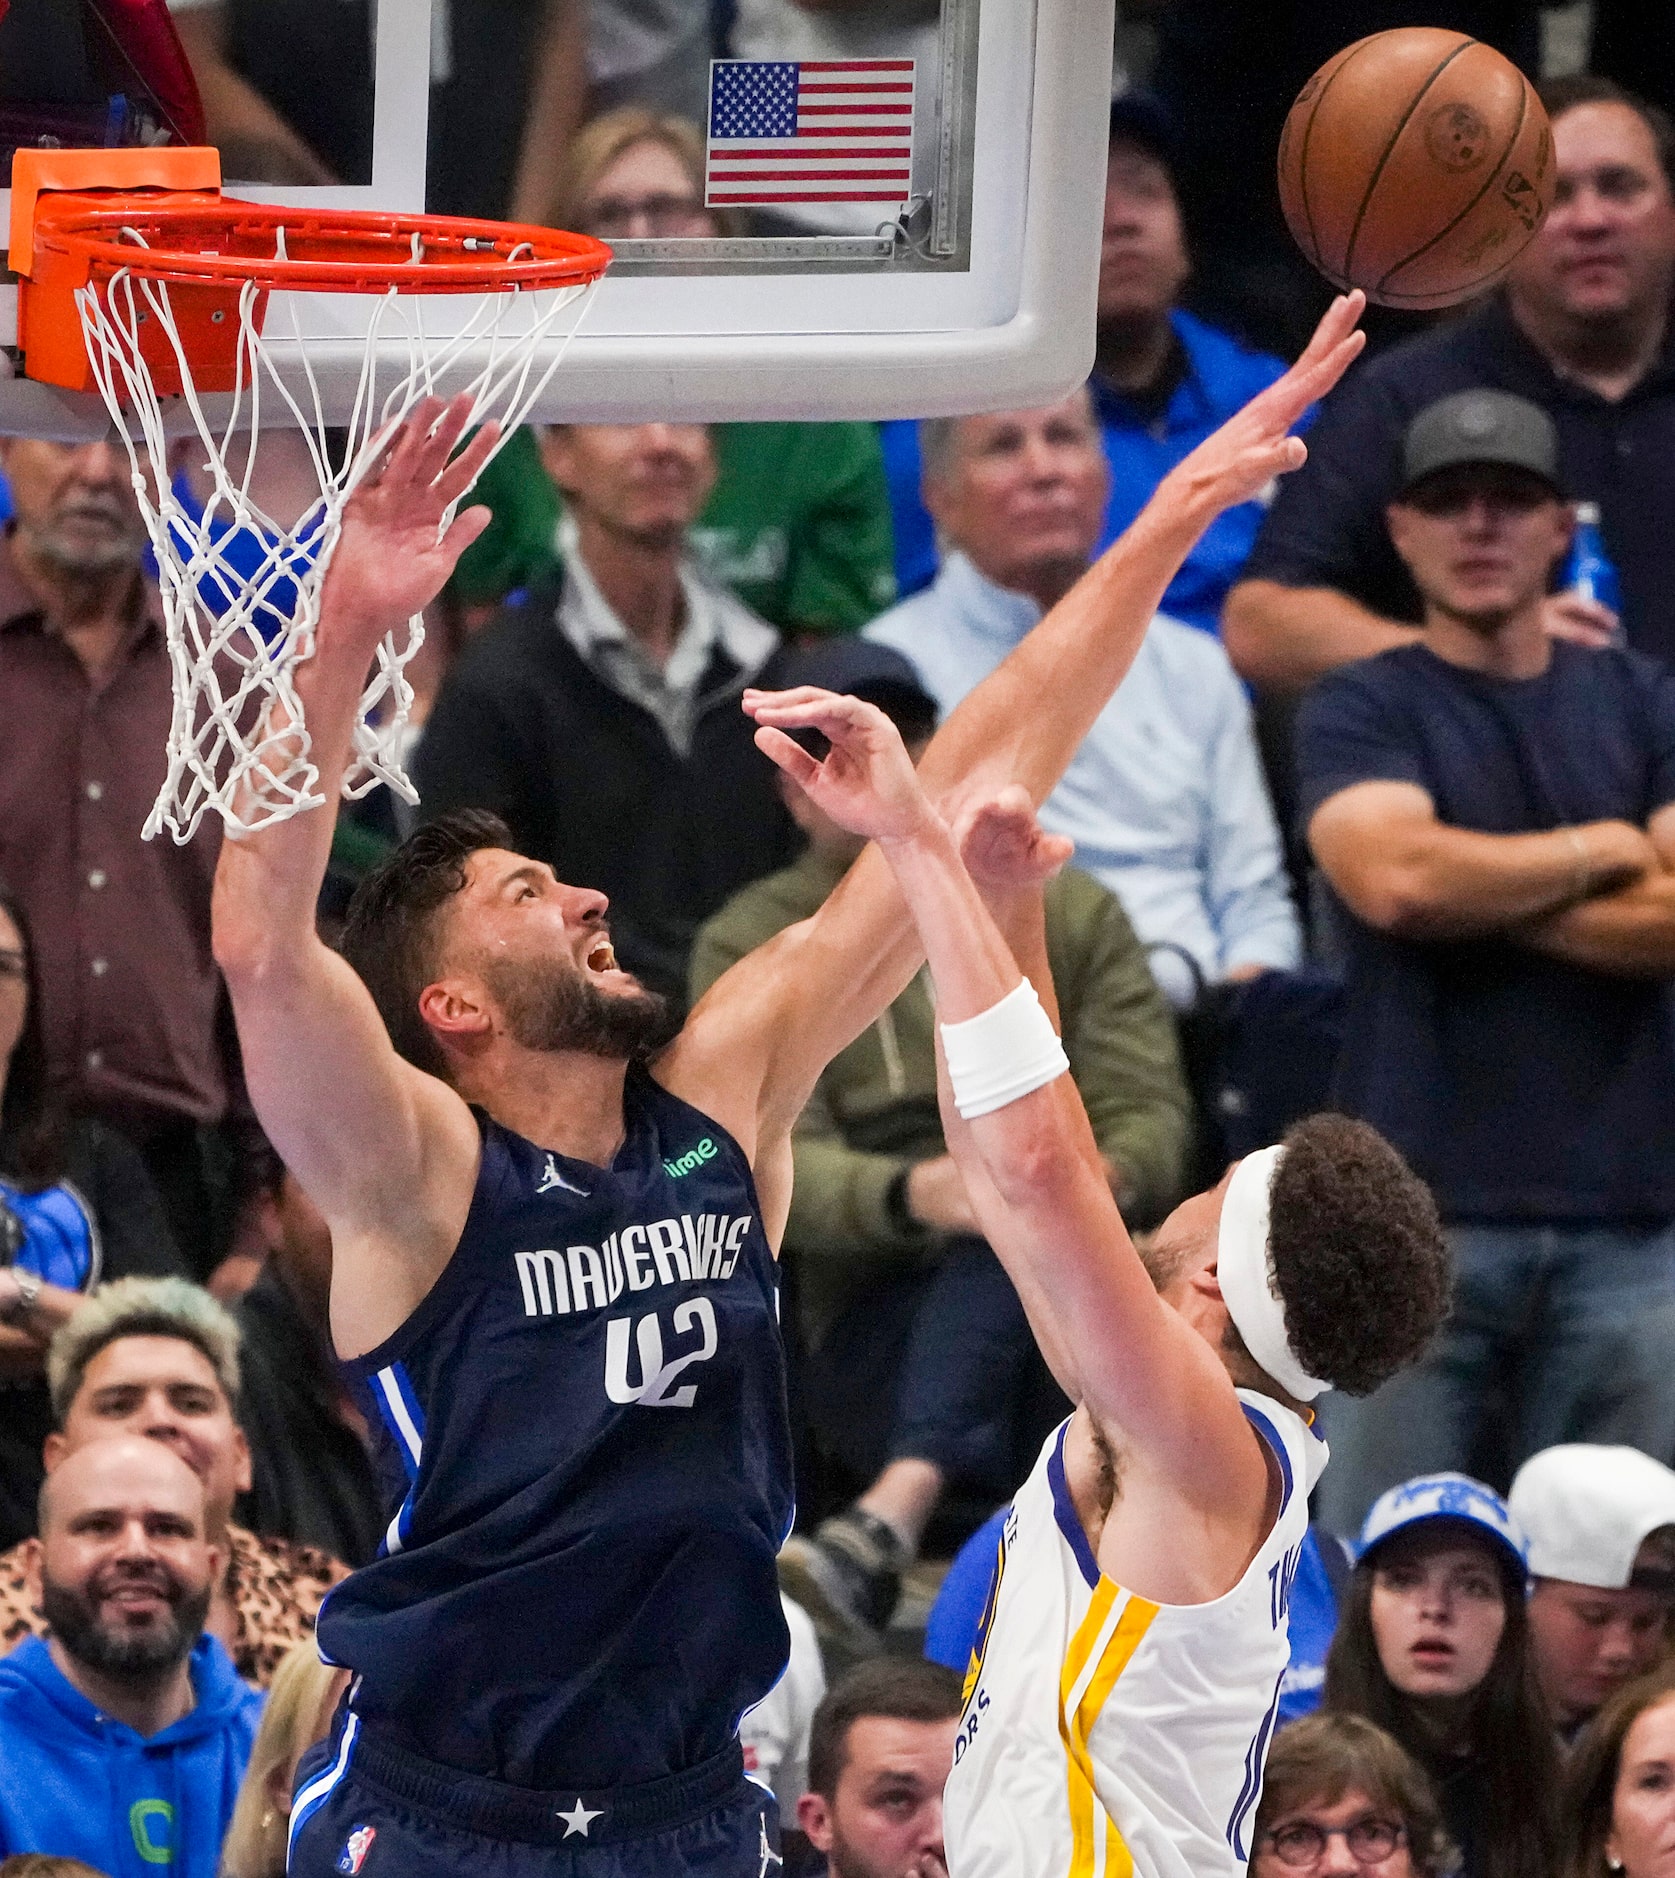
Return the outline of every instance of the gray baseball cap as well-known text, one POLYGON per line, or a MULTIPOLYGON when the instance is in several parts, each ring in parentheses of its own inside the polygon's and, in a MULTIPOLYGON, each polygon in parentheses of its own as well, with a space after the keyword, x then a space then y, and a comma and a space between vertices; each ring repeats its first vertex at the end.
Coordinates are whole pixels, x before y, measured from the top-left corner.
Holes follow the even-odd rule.
POLYGON ((1404 490, 1437 471, 1467 464, 1493 464, 1522 469, 1545 480, 1562 496, 1558 473, 1558 440, 1554 423, 1539 406, 1511 394, 1493 389, 1471 389, 1442 398, 1421 410, 1408 425, 1403 442, 1404 490))

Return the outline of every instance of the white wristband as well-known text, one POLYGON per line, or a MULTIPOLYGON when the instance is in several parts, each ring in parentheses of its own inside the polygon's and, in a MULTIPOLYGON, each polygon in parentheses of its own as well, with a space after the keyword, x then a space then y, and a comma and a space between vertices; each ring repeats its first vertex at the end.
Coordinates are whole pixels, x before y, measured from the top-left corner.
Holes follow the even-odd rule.
POLYGON ((1050 1083, 1069 1070, 1068 1059, 1031 983, 1025 979, 999 1002, 970 1020, 939 1025, 956 1110, 964 1120, 973 1119, 993 1112, 1050 1083))

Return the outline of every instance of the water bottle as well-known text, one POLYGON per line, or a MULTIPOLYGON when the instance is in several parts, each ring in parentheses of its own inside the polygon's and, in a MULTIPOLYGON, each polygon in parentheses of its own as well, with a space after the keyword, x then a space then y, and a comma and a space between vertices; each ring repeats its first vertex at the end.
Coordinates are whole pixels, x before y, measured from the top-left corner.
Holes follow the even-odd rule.
POLYGON ((1600 510, 1595 502, 1583 502, 1576 505, 1573 540, 1563 567, 1559 584, 1561 591, 1572 592, 1603 605, 1620 617, 1614 643, 1624 643, 1624 634, 1620 623, 1621 607, 1620 581, 1616 567, 1605 551, 1600 524, 1600 510))

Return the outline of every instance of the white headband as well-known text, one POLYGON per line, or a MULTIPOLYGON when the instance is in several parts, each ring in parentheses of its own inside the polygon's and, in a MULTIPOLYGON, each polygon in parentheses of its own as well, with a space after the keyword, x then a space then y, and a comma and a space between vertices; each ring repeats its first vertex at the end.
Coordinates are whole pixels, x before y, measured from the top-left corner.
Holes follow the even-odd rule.
POLYGON ((1331 1386, 1307 1373, 1290 1346, 1283 1303, 1271 1275, 1268 1244, 1271 1184, 1284 1147, 1274 1146, 1246 1155, 1235 1168, 1225 1193, 1219 1228, 1217 1276, 1230 1315, 1255 1363, 1292 1397, 1310 1402, 1331 1386))

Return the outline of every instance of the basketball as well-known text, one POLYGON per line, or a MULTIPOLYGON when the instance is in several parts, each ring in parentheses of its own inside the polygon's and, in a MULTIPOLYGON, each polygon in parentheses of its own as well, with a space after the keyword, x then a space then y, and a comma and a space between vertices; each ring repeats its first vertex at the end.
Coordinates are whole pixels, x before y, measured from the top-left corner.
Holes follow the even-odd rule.
POLYGON ((1532 238, 1551 205, 1555 178, 1552 137, 1545 111, 1525 75, 1496 50, 1457 31, 1418 27, 1385 31, 1360 40, 1335 55, 1304 84, 1287 116, 1278 150, 1278 186, 1287 226, 1310 262, 1339 288, 1360 287, 1372 301, 1422 311, 1453 305, 1491 286, 1532 238))

